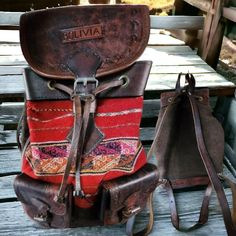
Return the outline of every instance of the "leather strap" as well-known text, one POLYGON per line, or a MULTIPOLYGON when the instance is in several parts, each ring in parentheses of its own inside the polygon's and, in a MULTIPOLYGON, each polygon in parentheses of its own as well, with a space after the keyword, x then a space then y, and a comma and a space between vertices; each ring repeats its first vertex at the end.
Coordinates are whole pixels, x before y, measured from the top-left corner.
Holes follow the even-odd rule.
POLYGON ((64 196, 65 196, 67 186, 67 182, 70 172, 73 161, 75 161, 77 156, 79 139, 80 139, 80 135, 82 127, 82 118, 81 113, 82 115, 81 105, 81 101, 79 96, 74 96, 73 100, 74 118, 74 122, 72 136, 71 147, 70 152, 68 157, 67 162, 62 181, 58 194, 55 200, 61 202, 64 200, 64 196))
POLYGON ((153 203, 153 193, 151 193, 148 199, 147 203, 147 207, 149 210, 149 217, 147 226, 142 230, 138 232, 135 233, 133 232, 134 226, 136 215, 136 214, 129 218, 126 224, 126 232, 127 236, 145 236, 149 235, 153 227, 154 220, 153 203))
MULTIPOLYGON (((63 201, 66 191, 67 183, 71 168, 73 162, 76 163, 76 181, 75 194, 81 197, 85 197, 85 196, 81 188, 80 179, 80 171, 81 159, 83 151, 83 146, 84 142, 89 121, 91 104, 95 101, 88 99, 84 101, 83 109, 82 110, 81 97, 78 95, 73 95, 73 90, 62 84, 58 83, 53 83, 54 88, 61 90, 69 94, 72 98, 73 102, 74 118, 74 122, 72 134, 71 147, 63 177, 60 188, 58 194, 55 199, 57 201, 63 201)), ((94 99, 97 94, 104 91, 115 87, 122 86, 124 82, 120 80, 104 83, 96 88, 95 87, 93 93, 94 99)))
POLYGON ((22 113, 20 118, 18 122, 16 134, 16 137, 19 150, 22 152, 23 148, 24 149, 27 139, 28 141, 29 134, 29 130, 27 121, 26 108, 26 102, 24 102, 24 105, 22 113))
POLYGON ((214 165, 209 155, 209 154, 205 145, 201 124, 199 112, 195 99, 192 95, 188 94, 188 97, 191 105, 194 122, 195 131, 196 135, 197 143, 199 152, 210 180, 216 192, 222 211, 224 221, 228 235, 232 236, 236 234, 236 229, 233 223, 228 203, 221 183, 219 179, 215 170, 214 165))
MULTIPOLYGON (((82 132, 80 134, 80 138, 79 143, 77 143, 78 150, 77 151, 76 171, 75 186, 75 196, 83 197, 85 196, 83 192, 81 187, 80 174, 81 159, 82 157, 84 144, 86 133, 86 132, 88 125, 90 110, 91 105, 92 101, 91 100, 87 100, 86 102, 85 100, 85 104, 83 108, 82 128, 82 132)), ((77 135, 79 135, 78 133, 77 135)))
POLYGON ((180 226, 179 216, 177 210, 175 198, 174 194, 170 181, 166 180, 164 182, 164 186, 168 194, 169 201, 169 205, 171 212, 171 220, 173 225, 177 230, 184 231, 189 231, 200 227, 205 224, 208 220, 208 210, 210 199, 212 192, 212 185, 209 183, 206 189, 203 199, 199 217, 198 221, 193 225, 189 227, 185 228, 180 226))
POLYGON ((219 177, 225 181, 229 186, 230 187, 232 192, 232 196, 233 204, 231 212, 232 216, 233 223, 236 225, 236 183, 227 177, 223 175, 219 175, 219 177))

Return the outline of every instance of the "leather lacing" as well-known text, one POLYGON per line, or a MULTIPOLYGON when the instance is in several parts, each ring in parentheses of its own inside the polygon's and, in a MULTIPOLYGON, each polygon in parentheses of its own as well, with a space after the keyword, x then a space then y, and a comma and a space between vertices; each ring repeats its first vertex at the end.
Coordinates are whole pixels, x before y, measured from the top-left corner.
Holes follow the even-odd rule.
POLYGON ((70 95, 71 99, 73 102, 74 124, 73 128, 71 144, 71 150, 69 154, 63 178, 58 194, 55 198, 55 201, 62 202, 64 201, 65 191, 66 193, 67 182, 72 164, 74 161, 76 164, 76 185, 74 195, 80 198, 85 199, 90 203, 89 197, 95 196, 93 195, 84 193, 81 187, 80 178, 80 173, 81 157, 83 153, 83 145, 85 138, 87 127, 88 127, 90 110, 92 103, 96 102, 96 96, 100 93, 107 90, 117 87, 124 86, 127 82, 127 76, 123 76, 116 80, 103 83, 93 89, 92 93, 80 95, 75 93, 75 88, 74 90, 60 83, 56 82, 51 83, 50 85, 52 88, 60 90, 70 95))

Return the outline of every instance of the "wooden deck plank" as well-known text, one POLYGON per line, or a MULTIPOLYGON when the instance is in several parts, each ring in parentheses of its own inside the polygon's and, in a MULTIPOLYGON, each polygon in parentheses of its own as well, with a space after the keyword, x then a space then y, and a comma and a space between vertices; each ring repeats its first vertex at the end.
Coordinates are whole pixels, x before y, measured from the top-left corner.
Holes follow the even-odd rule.
POLYGON ((22 14, 22 12, 8 12, 0 11, 0 17, 1 25, 4 26, 19 26, 19 19, 22 14))
MULTIPOLYGON (((174 55, 168 54, 162 51, 159 51, 155 48, 147 47, 149 48, 146 48, 143 54, 139 59, 140 60, 152 60, 154 65, 180 65, 199 64, 206 64, 199 56, 194 54, 190 54, 174 55)), ((11 65, 27 65, 27 64, 23 55, 15 55, 7 56, 3 55, 1 56, 0 57, 0 65, 6 65, 4 66, 11 65)))
MULTIPOLYGON (((0 99, 3 101, 23 101, 24 95, 24 90, 23 75, 8 75, 6 76, 0 76, 0 99)), ((223 77, 216 73, 204 73, 200 74, 194 74, 197 83, 197 87, 209 87, 213 96, 220 90, 225 89, 224 95, 233 95, 235 86, 233 83, 226 80, 223 77)), ((163 73, 165 74, 150 74, 148 82, 145 91, 145 93, 148 97, 157 98, 160 93, 165 91, 174 89, 178 74, 169 74, 163 73), (155 94, 151 93, 156 90, 155 94)))
POLYGON ((186 65, 207 64, 197 55, 192 54, 173 55, 170 54, 170 55, 164 52, 159 51, 154 48, 149 47, 147 48, 146 48, 144 52, 139 59, 140 60, 151 60, 153 63, 153 65, 164 65, 162 66, 169 65, 176 65, 174 66, 182 65, 186 65))
MULTIPOLYGON (((161 52, 163 52, 169 54, 179 54, 177 55, 186 54, 195 54, 196 56, 196 51, 191 49, 189 46, 183 45, 182 46, 180 45, 174 46, 176 45, 160 46, 151 45, 147 47, 149 47, 161 52)), ((18 55, 22 55, 22 53, 21 48, 19 43, 14 44, 10 44, 4 43, 6 44, 0 44, 0 56, 7 56, 18 55)))
MULTIPOLYGON (((168 74, 164 73, 162 74, 150 74, 148 82, 146 87, 146 91, 153 90, 167 90, 174 89, 178 75, 179 74, 168 74)), ((199 87, 208 87, 211 89, 223 87, 231 87, 235 88, 234 84, 224 79, 223 77, 216 73, 208 73, 206 74, 194 74, 194 76, 196 80, 196 86, 199 87)))
POLYGON ((6 55, 4 56, 11 55, 22 55, 22 53, 21 48, 19 43, 14 44, 10 44, 4 43, 6 44, 0 44, 0 54, 1 56, 6 55))
POLYGON ((10 175, 8 176, 0 177, 0 190, 1 188, 0 195, 0 203, 1 201, 3 202, 4 200, 7 201, 7 199, 17 198, 16 197, 13 187, 13 183, 14 179, 16 176, 17 175, 10 175))
POLYGON ((0 131, 0 145, 1 149, 3 147, 12 146, 17 144, 16 141, 16 133, 15 129, 14 131, 7 130, 9 131, 0 131))
POLYGON ((19 35, 19 31, 17 30, 0 30, 0 43, 3 44, 1 43, 15 44, 20 42, 19 35))
POLYGON ((169 55, 180 55, 185 54, 183 55, 189 54, 196 55, 197 52, 196 51, 191 49, 189 46, 183 45, 184 46, 179 45, 175 46, 176 45, 162 46, 157 46, 153 45, 152 47, 151 45, 149 46, 148 47, 156 50, 160 52, 163 52, 169 55))
POLYGON ((7 75, 21 75, 23 72, 23 68, 27 66, 23 65, 19 65, 15 66, 10 65, 6 66, 2 65, 1 67, 0 65, 0 76, 7 75))
POLYGON ((170 74, 183 73, 187 73, 198 74, 203 73, 201 74, 211 73, 215 73, 214 69, 207 65, 203 64, 199 64, 197 65, 188 65, 190 66, 183 65, 173 66, 175 65, 165 66, 152 66, 151 73, 152 74, 164 74, 162 73, 170 74))
POLYGON ((20 172, 21 164, 21 157, 20 152, 17 147, 13 147, 15 148, 1 149, 0 150, 0 167, 1 165, 0 171, 0 175, 8 175, 12 173, 20 172))
POLYGON ((204 21, 204 17, 202 16, 178 16, 174 15, 172 16, 150 16, 150 24, 152 29, 187 29, 196 30, 203 29, 204 21))
MULTIPOLYGON (((0 202, 7 201, 7 199, 13 198, 17 198, 16 197, 13 187, 13 182, 16 175, 13 174, 13 175, 4 176, 0 177, 0 189, 3 191, 0 191, 0 202)), ((235 179, 226 166, 224 166, 223 172, 225 176, 226 176, 232 179, 235 179)), ((189 208, 193 207, 193 210, 196 206, 197 205, 193 206, 191 205, 187 207, 189 208)), ((151 161, 155 164, 156 164, 156 161, 154 160, 151 161)), ((199 194, 200 193, 203 191, 199 190, 199 194)), ((148 146, 147 151, 149 148, 148 146)), ((200 201, 198 202, 200 203, 200 201)), ((198 205, 200 206, 200 204, 198 205)))
POLYGON ((178 39, 171 37, 170 36, 165 34, 161 34, 157 35, 158 34, 151 33, 149 38, 148 45, 161 45, 165 46, 170 45, 184 45, 186 44, 182 41, 178 39))
MULTIPOLYGON (((0 234, 3 235, 26 235, 79 235, 94 235, 95 231, 97 235, 125 235, 124 227, 123 225, 119 225, 104 227, 89 227, 70 229, 44 229, 38 226, 29 219, 24 213, 22 207, 19 202, 12 202, 8 203, 0 203, 1 210, 0 213, 0 234)), ((172 236, 177 235, 186 235, 186 232, 179 232, 174 229, 170 222, 170 215, 166 193, 160 188, 155 191, 154 198, 154 227, 151 236, 162 235, 172 236)), ((179 204, 180 214, 180 218, 187 224, 192 224, 197 219, 200 206, 200 197, 203 191, 184 192, 185 198, 182 193, 175 194, 179 204), (191 198, 191 205, 189 201, 191 198)), ((227 235, 226 233, 219 206, 217 202, 215 194, 213 194, 210 205, 209 216, 209 223, 198 229, 187 233, 187 235, 193 236, 200 235, 209 235, 213 234, 218 236, 227 235)), ((139 227, 143 225, 147 222, 147 214, 144 210, 137 218, 137 224, 139 227)), ((229 189, 225 189, 227 197, 229 200, 231 195, 229 189)))
POLYGON ((19 65, 27 65, 27 64, 24 57, 22 56, 24 55, 13 55, 9 56, 0 56, 0 65, 4 66, 19 65))

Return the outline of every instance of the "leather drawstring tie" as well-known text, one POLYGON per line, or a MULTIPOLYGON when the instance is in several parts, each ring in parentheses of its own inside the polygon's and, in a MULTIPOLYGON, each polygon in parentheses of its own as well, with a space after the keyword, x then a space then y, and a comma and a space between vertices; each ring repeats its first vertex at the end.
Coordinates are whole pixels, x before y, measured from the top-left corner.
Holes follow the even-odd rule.
POLYGON ((71 143, 71 149, 68 157, 67 162, 62 181, 58 194, 55 198, 55 201, 63 202, 66 193, 67 183, 71 168, 73 163, 76 167, 76 181, 74 195, 85 199, 92 195, 86 195, 83 191, 81 187, 80 174, 81 158, 83 154, 84 150, 84 143, 89 122, 89 118, 91 117, 91 112, 94 113, 96 108, 96 95, 104 91, 117 87, 124 85, 124 81, 119 79, 117 80, 104 83, 94 88, 92 92, 85 94, 81 95, 80 93, 76 94, 74 90, 62 84, 55 82, 53 85, 54 88, 61 90, 69 94, 73 102, 74 120, 71 143))

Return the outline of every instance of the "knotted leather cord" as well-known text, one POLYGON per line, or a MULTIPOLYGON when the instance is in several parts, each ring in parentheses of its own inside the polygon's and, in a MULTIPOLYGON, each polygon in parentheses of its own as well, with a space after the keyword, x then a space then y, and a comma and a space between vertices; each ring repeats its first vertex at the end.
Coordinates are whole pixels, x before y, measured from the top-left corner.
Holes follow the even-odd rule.
MULTIPOLYGON (((85 104, 82 117, 82 112, 81 99, 79 95, 75 95, 72 99, 73 99, 73 103, 75 115, 73 129, 71 145, 71 149, 68 157, 66 166, 63 177, 58 194, 55 200, 58 201, 63 201, 66 192, 67 184, 68 179, 73 161, 76 165, 77 170, 76 171, 76 193, 79 193, 81 190, 80 177, 80 173, 81 156, 83 152, 83 144, 86 131, 88 123, 91 101, 85 101, 85 104), (78 157, 79 161, 75 161, 78 157), (77 147, 80 146, 80 148, 77 147)), ((113 81, 102 84, 96 88, 95 88, 94 92, 94 96, 106 90, 123 85, 124 81, 120 80, 116 80, 118 81, 113 81)), ((53 85, 54 87, 67 93, 72 97, 73 90, 66 86, 62 84, 55 82, 53 85)))

